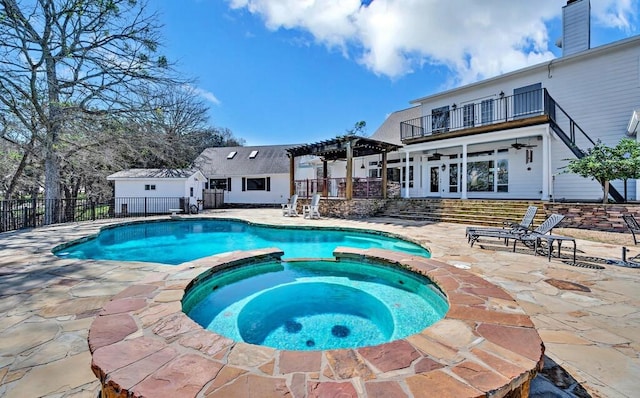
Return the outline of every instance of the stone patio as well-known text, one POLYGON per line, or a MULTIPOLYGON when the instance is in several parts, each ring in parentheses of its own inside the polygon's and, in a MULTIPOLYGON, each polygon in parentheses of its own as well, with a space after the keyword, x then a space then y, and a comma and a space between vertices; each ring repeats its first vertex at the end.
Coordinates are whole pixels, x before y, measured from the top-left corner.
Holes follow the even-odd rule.
MULTIPOLYGON (((569 372, 595 397, 637 397, 637 376, 640 372, 640 299, 637 294, 640 270, 606 265, 600 270, 569 265, 554 258, 548 263, 546 257, 500 250, 499 245, 469 248, 464 237, 464 225, 440 223, 429 224, 378 218, 362 220, 282 218, 277 209, 215 211, 204 216, 238 218, 256 222, 280 224, 353 227, 395 233, 421 242, 431 250, 435 259, 469 271, 501 287, 513 296, 533 322, 546 347, 546 354, 569 372), (588 287, 587 291, 576 286, 588 287)), ((144 263, 60 259, 50 253, 56 245, 97 232, 99 228, 113 222, 100 222, 73 224, 0 234, 0 397, 96 397, 101 385, 91 370, 91 357, 87 343, 89 327, 96 316, 109 301, 129 285, 152 284, 163 280, 168 266, 144 263)), ((620 258, 621 245, 631 247, 629 256, 638 255, 638 247, 633 247, 630 235, 621 235, 618 246, 578 239, 579 258, 620 258)), ((395 385, 380 380, 380 391, 393 396, 395 385)), ((248 374, 241 377, 259 388, 261 383, 248 374)), ((320 394, 325 387, 311 383, 311 387, 320 394)), ((337 381, 334 387, 348 390, 349 386, 337 381)), ((375 396, 368 391, 355 391, 360 396, 375 396)), ((229 380, 239 378, 233 374, 227 374, 229 380)))
POLYGON ((336 259, 374 260, 412 270, 430 277, 447 295, 450 308, 443 319, 420 333, 384 344, 356 349, 313 351, 286 351, 237 342, 205 330, 182 312, 182 293, 211 269, 252 264, 259 259, 263 261, 278 260, 283 253, 275 248, 217 255, 169 269, 161 282, 128 287, 108 303, 93 323, 89 332, 89 346, 93 356, 92 368, 103 384, 103 395, 110 397, 191 397, 199 394, 207 398, 252 397, 260 390, 260 396, 285 397, 359 396, 406 398, 429 397, 437 390, 439 397, 475 397, 487 395, 517 398, 528 395, 531 381, 542 365, 544 346, 531 321, 505 291, 468 272, 434 260, 376 249, 336 248, 336 259))

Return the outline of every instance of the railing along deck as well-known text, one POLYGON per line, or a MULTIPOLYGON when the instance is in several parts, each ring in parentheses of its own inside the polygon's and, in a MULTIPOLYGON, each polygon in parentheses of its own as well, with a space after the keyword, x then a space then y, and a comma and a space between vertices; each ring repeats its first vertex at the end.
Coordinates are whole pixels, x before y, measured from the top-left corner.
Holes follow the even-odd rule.
MULTIPOLYGON (((318 193, 327 198, 346 198, 346 178, 319 178, 313 179, 295 180, 295 186, 296 192, 300 198, 310 198, 313 194, 318 193)), ((382 178, 358 177, 353 177, 353 198, 382 198, 382 178)), ((399 183, 387 182, 387 190, 388 196, 394 196, 395 190, 399 195, 399 183)))
POLYGON ((496 98, 484 99, 479 102, 465 103, 458 105, 454 104, 431 110, 432 114, 401 122, 400 128, 402 141, 409 141, 420 138, 434 136, 445 133, 483 126, 489 126, 507 122, 522 120, 549 113, 546 106, 548 95, 545 89, 538 89, 509 96, 500 95, 496 98))

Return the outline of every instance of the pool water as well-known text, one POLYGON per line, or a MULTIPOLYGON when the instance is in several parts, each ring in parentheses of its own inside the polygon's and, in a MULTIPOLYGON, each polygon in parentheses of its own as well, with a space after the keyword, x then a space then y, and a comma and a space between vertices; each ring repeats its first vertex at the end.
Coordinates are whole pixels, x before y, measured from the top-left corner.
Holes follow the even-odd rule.
POLYGON ((224 252, 275 247, 284 251, 284 258, 323 258, 330 257, 337 246, 346 246, 360 248, 379 248, 393 250, 426 257, 430 256, 428 250, 414 243, 380 234, 323 228, 307 229, 291 227, 273 227, 251 224, 236 220, 186 220, 136 223, 103 229, 97 237, 53 251, 57 256, 67 258, 154 262, 174 265, 224 252))
POLYGON ((215 273, 201 281, 187 291, 183 300, 183 311, 204 328, 237 341, 289 350, 312 350, 352 348, 381 344, 417 333, 442 318, 448 309, 446 298, 429 279, 405 270, 373 263, 349 260, 331 261, 268 262, 215 273))

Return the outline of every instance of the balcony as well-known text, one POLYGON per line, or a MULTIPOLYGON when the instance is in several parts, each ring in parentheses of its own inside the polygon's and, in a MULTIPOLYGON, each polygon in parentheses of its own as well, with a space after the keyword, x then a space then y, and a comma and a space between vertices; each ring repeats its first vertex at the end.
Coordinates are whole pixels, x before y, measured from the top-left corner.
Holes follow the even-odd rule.
POLYGON ((538 89, 509 96, 500 95, 496 98, 487 99, 477 102, 440 107, 432 110, 430 115, 401 122, 400 127, 402 143, 407 144, 438 140, 493 131, 508 129, 546 123, 554 118, 555 108, 555 103, 545 89, 538 89))

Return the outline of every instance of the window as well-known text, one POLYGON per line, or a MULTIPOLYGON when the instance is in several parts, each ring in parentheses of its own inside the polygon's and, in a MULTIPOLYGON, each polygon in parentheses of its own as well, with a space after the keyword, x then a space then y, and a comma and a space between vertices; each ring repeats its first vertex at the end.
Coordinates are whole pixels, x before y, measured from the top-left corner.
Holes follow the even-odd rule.
POLYGON ((258 152, 259 151, 255 150, 251 152, 249 156, 249 159, 253 159, 257 156, 258 152))
POLYGON ((248 178, 242 177, 243 185, 243 191, 270 191, 270 177, 262 178, 248 178))
POLYGON ((463 106, 463 123, 464 127, 473 127, 475 123, 475 117, 474 104, 468 104, 463 106))
POLYGON ((230 179, 227 179, 224 178, 220 179, 210 179, 209 182, 210 189, 215 189, 230 190, 230 179))
POLYGON ((483 125, 492 123, 494 118, 494 101, 493 99, 489 99, 487 100, 483 100, 481 103, 481 122, 483 125))
POLYGON ((458 164, 451 163, 449 166, 449 191, 450 193, 454 193, 458 192, 458 164))
POLYGON ((194 188, 192 187, 190 187, 190 197, 193 197, 194 195, 194 188))
POLYGON ((233 159, 237 153, 236 151, 233 151, 229 153, 227 157, 227 159, 233 159))
POLYGON ((156 185, 154 184, 145 184, 145 191, 156 190, 156 185))
POLYGON ((432 109, 432 115, 431 113, 432 121, 432 133, 440 133, 445 132, 449 130, 450 122, 450 118, 449 105, 443 107, 432 109))
POLYGON ((470 162, 468 165, 468 183, 467 190, 470 192, 494 192, 494 163, 493 159, 488 161, 470 162))
POLYGON ((502 159, 497 161, 497 192, 508 192, 508 160, 502 159))
POLYGON ((514 118, 523 117, 527 117, 541 113, 542 109, 542 87, 540 83, 514 89, 513 103, 514 111, 514 118))
POLYGON ((472 162, 468 163, 468 171, 467 190, 470 192, 508 192, 508 160, 501 159, 496 161, 492 160, 472 162), (497 167, 493 166, 497 163, 497 167))

